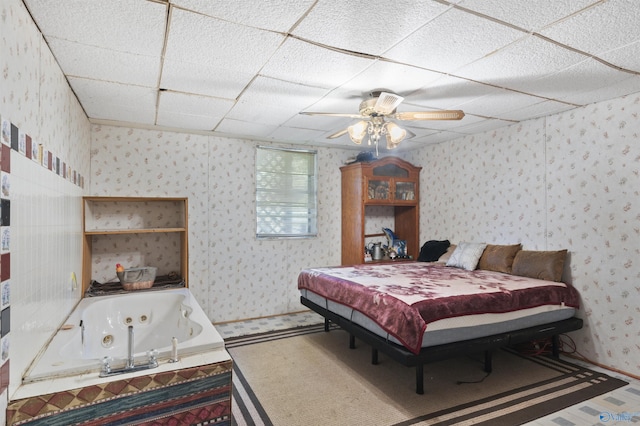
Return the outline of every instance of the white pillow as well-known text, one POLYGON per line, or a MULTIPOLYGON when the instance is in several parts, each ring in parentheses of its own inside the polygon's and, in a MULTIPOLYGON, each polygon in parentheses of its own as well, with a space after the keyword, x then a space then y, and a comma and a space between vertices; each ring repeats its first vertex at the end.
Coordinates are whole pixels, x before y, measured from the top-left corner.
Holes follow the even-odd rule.
POLYGON ((477 265, 482 254, 487 245, 486 243, 476 243, 462 242, 457 245, 455 250, 447 262, 446 266, 456 267, 471 271, 476 269, 477 265))

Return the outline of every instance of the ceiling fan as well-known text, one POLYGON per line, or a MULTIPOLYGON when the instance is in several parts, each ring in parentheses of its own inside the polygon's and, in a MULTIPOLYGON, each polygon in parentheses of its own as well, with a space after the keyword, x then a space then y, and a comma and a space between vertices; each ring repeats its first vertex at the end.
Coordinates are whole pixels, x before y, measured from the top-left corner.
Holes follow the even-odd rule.
POLYGON ((405 121, 450 120, 460 120, 466 115, 460 110, 421 111, 413 112, 395 112, 398 106, 405 98, 391 92, 382 90, 371 91, 371 97, 362 101, 359 107, 359 114, 312 112, 303 112, 299 114, 311 115, 356 118, 360 121, 327 137, 333 139, 348 133, 352 141, 357 144, 361 144, 365 137, 369 135, 369 144, 374 143, 377 154, 379 140, 384 134, 386 138, 388 150, 397 147, 407 136, 414 137, 412 133, 402 128, 392 121, 386 121, 390 119, 405 121))

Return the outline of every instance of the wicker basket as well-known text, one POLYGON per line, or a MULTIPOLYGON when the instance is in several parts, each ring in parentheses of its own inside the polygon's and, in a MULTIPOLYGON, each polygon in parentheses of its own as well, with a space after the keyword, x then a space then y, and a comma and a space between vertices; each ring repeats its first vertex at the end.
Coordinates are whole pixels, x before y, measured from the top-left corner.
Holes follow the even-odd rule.
POLYGON ((135 290, 147 289, 152 287, 154 283, 157 270, 155 267, 143 267, 139 268, 133 268, 127 269, 121 274, 117 274, 124 289, 128 291, 135 290))

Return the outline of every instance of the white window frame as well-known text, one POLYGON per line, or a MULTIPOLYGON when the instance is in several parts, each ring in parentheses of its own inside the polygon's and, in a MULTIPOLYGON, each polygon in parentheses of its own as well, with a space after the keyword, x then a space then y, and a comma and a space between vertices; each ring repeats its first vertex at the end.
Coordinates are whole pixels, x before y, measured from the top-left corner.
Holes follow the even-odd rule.
POLYGON ((257 146, 255 166, 256 176, 255 180, 256 222, 256 239, 313 238, 317 236, 317 197, 317 151, 263 146, 257 146), (294 160, 296 153, 312 156, 313 160, 312 170, 306 174, 306 189, 300 189, 300 185, 304 180, 300 174, 293 173, 290 169, 273 178, 286 186, 279 188, 270 188, 261 181, 260 175, 266 173, 278 173, 278 171, 269 169, 267 164, 261 164, 260 156, 268 151, 281 151, 283 155, 291 157, 283 160, 288 161, 294 160), (280 222, 282 230, 278 232, 269 232, 266 225, 262 226, 262 222, 271 220, 280 222), (265 210, 278 210, 272 215, 268 214, 265 210), (297 201, 291 202, 292 197, 298 197, 297 201), (297 191, 292 187, 298 184, 297 191), (270 200, 266 199, 268 193, 270 200))

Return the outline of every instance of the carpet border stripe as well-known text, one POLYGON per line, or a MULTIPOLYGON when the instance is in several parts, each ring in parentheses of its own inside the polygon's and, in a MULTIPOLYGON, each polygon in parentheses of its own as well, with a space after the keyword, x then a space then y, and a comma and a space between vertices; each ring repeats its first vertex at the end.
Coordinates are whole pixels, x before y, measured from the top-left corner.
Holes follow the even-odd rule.
POLYGON ((274 426, 255 394, 252 390, 244 376, 235 362, 234 361, 233 368, 234 375, 233 380, 234 388, 233 392, 234 400, 239 406, 240 411, 244 420, 244 424, 252 426, 255 425, 274 426), (256 422, 256 415, 259 419, 260 423, 256 422), (244 395, 247 397, 242 397, 244 395))
MULTIPOLYGON (((523 358, 559 373, 556 377, 474 401, 413 418, 393 424, 393 426, 407 426, 431 420, 429 424, 444 426, 458 423, 480 425, 512 425, 515 418, 519 420, 531 421, 621 387, 628 383, 621 379, 574 364, 565 360, 548 357, 527 355, 509 348, 504 348, 507 353, 523 358), (544 405, 547 412, 550 407, 555 407, 550 412, 530 418, 521 410, 512 410, 516 407, 532 407, 544 405), (587 398, 580 397, 570 401, 558 404, 560 400, 576 393, 566 391, 578 388, 590 391, 587 398), (592 381, 596 378, 604 378, 611 383, 604 387, 594 387, 592 381), (549 395, 558 395, 550 400, 549 395), (536 402, 532 405, 532 397, 536 402)), ((242 336, 226 340, 225 345, 230 349, 304 335, 325 332, 324 324, 315 324, 276 331, 242 336)), ((273 425, 239 368, 234 361, 234 370, 250 403, 259 414, 261 421, 268 426, 273 425)), ((247 425, 255 425, 251 416, 251 410, 246 405, 246 400, 238 393, 237 398, 234 387, 234 399, 242 412, 247 425)), ((331 323, 331 330, 340 328, 331 323)))

